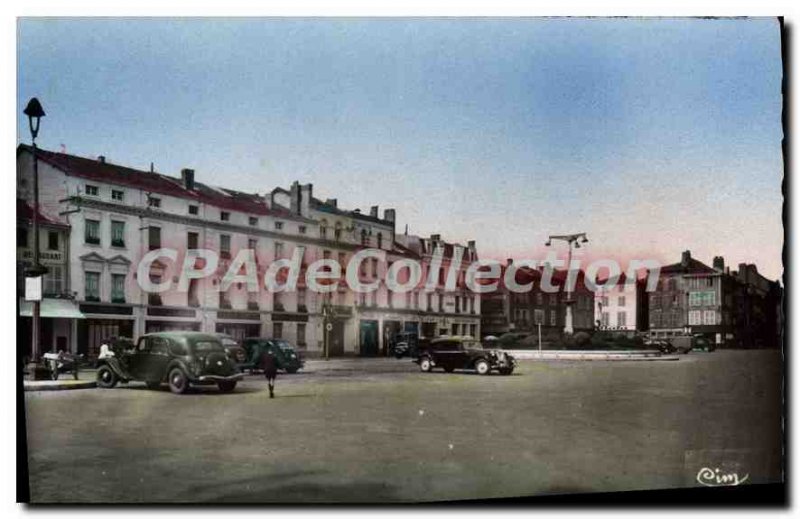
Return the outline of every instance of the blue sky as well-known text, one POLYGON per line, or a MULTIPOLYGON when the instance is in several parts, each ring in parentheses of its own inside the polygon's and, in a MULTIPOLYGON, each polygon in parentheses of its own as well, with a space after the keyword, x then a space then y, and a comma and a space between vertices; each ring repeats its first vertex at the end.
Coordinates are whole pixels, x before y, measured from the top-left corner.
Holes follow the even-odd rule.
MULTIPOLYGON (((503 19, 22 19, 18 26, 18 114, 31 96, 39 96, 47 112, 39 138, 40 146, 86 156, 106 155, 111 162, 176 174, 184 167, 193 167, 201 181, 259 193, 294 181, 313 182, 317 197, 335 197, 346 207, 392 206, 398 210, 399 229, 425 235, 438 232, 455 241, 477 240, 480 252, 492 257, 542 256, 542 244, 550 233, 587 232, 591 241, 586 256, 655 257, 672 263, 687 248, 704 262, 721 253, 729 264, 752 262, 773 279, 781 275, 781 70, 779 25, 775 19, 503 19)), ((28 142, 27 121, 18 121, 18 140, 28 142)))

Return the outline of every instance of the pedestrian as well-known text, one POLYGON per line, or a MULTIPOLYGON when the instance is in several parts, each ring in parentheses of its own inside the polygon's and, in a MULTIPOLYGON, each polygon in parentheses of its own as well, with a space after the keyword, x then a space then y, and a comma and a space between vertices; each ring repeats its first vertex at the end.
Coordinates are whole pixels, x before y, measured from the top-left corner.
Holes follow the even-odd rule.
POLYGON ((271 350, 269 350, 262 355, 262 367, 268 383, 270 398, 274 398, 274 387, 277 374, 277 368, 275 356, 271 350))

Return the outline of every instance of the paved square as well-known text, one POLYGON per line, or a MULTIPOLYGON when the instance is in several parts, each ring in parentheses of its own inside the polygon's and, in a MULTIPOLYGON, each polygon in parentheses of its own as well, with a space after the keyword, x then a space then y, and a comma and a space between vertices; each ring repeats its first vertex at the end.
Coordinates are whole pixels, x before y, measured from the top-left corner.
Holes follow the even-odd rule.
POLYGON ((470 373, 421 373, 406 359, 311 362, 306 373, 279 376, 276 399, 270 401, 263 378, 249 376, 233 394, 220 394, 210 388, 179 397, 166 390, 152 391, 137 383, 112 390, 92 389, 26 394, 31 499, 35 502, 190 502, 213 501, 274 502, 385 502, 502 497, 553 493, 672 488, 695 485, 701 468, 730 467, 748 475, 747 483, 781 481, 781 356, 779 351, 719 351, 712 353, 693 353, 671 362, 600 361, 570 362, 523 361, 514 375, 481 377, 470 373))

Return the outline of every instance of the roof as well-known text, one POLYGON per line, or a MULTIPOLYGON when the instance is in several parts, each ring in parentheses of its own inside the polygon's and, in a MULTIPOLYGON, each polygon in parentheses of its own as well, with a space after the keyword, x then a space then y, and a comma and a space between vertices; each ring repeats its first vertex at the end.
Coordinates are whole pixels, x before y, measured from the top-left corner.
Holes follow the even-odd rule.
POLYGON ((690 257, 686 265, 681 262, 678 262, 661 268, 660 273, 663 274, 716 274, 720 272, 699 261, 690 257))
MULTIPOLYGON (((390 220, 383 219, 365 214, 357 210, 347 210, 321 200, 315 197, 311 198, 310 206, 312 209, 331 214, 343 216, 385 225, 392 227, 395 223, 390 220)), ((291 191, 281 187, 277 187, 272 190, 272 193, 279 193, 291 195, 291 191)))
MULTIPOLYGON (((291 219, 310 221, 281 207, 269 208, 265 197, 255 194, 246 193, 226 188, 218 188, 195 181, 195 189, 186 189, 181 179, 155 172, 145 171, 88 158, 45 150, 39 148, 37 155, 39 159, 71 176, 140 189, 151 193, 177 197, 215 206, 224 209, 259 215, 271 215, 291 219)), ((32 153, 32 148, 25 144, 20 144, 17 150, 32 153)))
MULTIPOLYGON (((403 235, 396 235, 396 241, 405 248, 421 256, 428 254, 432 254, 434 250, 428 250, 425 239, 416 235, 403 234, 403 235)), ((440 240, 437 243, 443 247, 443 258, 452 258, 456 246, 467 249, 467 247, 458 243, 450 243, 440 240)), ((467 259, 462 257, 462 261, 467 259)))
MULTIPOLYGON (((32 221, 34 212, 33 207, 25 200, 17 198, 16 207, 17 218, 20 220, 32 221)), ((38 215, 39 223, 45 225, 57 226, 67 228, 68 226, 55 220, 48 218, 39 211, 38 215)))

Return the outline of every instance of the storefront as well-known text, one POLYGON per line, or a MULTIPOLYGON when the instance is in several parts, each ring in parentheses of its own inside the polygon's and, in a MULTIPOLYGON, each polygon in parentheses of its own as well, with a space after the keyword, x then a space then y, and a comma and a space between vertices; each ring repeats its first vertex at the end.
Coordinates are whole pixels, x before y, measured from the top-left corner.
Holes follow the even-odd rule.
MULTIPOLYGON (((76 352, 79 341, 77 337, 78 322, 85 320, 85 316, 80 310, 76 302, 69 299, 43 298, 40 304, 41 329, 41 352, 56 351, 76 352)), ((20 300, 19 307, 19 322, 20 328, 17 333, 24 357, 30 355, 33 306, 32 302, 20 300)))

